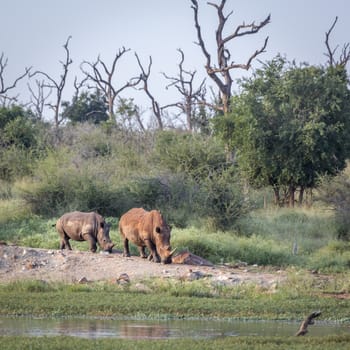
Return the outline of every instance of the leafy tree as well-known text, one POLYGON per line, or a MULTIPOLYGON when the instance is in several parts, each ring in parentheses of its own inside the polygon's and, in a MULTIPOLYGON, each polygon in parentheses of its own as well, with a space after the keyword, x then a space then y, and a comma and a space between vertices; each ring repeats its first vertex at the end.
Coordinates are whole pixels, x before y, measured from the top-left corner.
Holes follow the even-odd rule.
POLYGON ((34 122, 33 121, 31 112, 26 111, 20 106, 13 105, 9 108, 4 107, 0 109, 0 145, 5 148, 9 147, 13 145, 21 147, 28 148, 35 146, 36 142, 35 134, 36 134, 34 122))
POLYGON ((29 173, 31 165, 32 158, 34 151, 38 145, 39 133, 35 122, 31 113, 18 106, 14 105, 9 108, 4 107, 0 109, 0 179, 11 181, 15 178, 29 173))
POLYGON ((297 188, 300 192, 300 202, 305 189, 315 187, 318 177, 324 174, 334 176, 345 167, 345 161, 348 154, 348 142, 350 129, 349 90, 347 86, 348 81, 345 68, 341 66, 327 67, 319 67, 289 63, 283 58, 278 56, 255 72, 252 77, 241 81, 242 94, 234 98, 235 113, 231 115, 228 121, 220 124, 217 131, 236 146, 238 150, 238 162, 249 183, 256 187, 273 186, 276 202, 281 202, 280 193, 282 188, 286 188, 284 200, 288 200, 290 206, 294 205, 294 196, 297 188), (225 132, 225 127, 234 121, 234 130, 232 134, 225 132))
POLYGON ((62 103, 63 109, 62 115, 65 119, 69 119, 72 123, 83 122, 89 121, 95 124, 98 124, 104 121, 108 120, 107 107, 105 99, 101 94, 98 89, 93 93, 83 92, 78 96, 74 96, 71 103, 66 101, 62 103))

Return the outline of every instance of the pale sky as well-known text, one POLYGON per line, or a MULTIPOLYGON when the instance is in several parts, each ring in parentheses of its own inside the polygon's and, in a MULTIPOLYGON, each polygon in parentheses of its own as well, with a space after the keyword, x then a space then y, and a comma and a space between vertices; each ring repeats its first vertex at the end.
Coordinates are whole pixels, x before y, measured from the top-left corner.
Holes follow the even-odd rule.
MULTIPOLYGON (((137 52, 146 67, 148 63, 148 57, 152 55, 153 63, 149 88, 162 105, 177 100, 176 90, 166 92, 165 87, 168 83, 160 73, 164 72, 175 77, 178 71, 179 55, 176 49, 181 48, 185 54, 184 67, 188 70, 197 70, 198 84, 205 75, 204 66, 205 61, 200 48, 193 42, 197 41, 190 0, 0 0, 0 50, 8 59, 8 66, 4 74, 5 82, 11 83, 26 67, 33 66, 33 70, 42 70, 57 80, 62 70, 59 61, 66 57, 62 46, 70 35, 72 36, 69 47, 73 63, 70 68, 68 85, 65 92, 65 100, 70 100, 73 92, 72 81, 76 75, 80 76, 79 64, 84 60, 95 61, 98 55, 108 64, 111 63, 117 51, 123 46, 132 50, 118 63, 117 74, 122 85, 128 77, 140 74, 133 52, 137 52)), ((227 0, 226 13, 234 11, 226 25, 226 34, 230 33, 244 21, 248 23, 254 20, 259 23, 271 12, 271 23, 266 26, 257 34, 233 42, 229 47, 232 59, 242 64, 258 48, 262 46, 266 36, 269 36, 269 42, 265 53, 259 56, 259 60, 268 60, 280 53, 289 59, 312 64, 326 63, 325 33, 338 15, 339 19, 331 37, 332 47, 350 42, 350 0, 227 0)), ((215 58, 215 31, 217 24, 216 10, 204 0, 198 0, 200 5, 200 20, 209 51, 215 58)), ((149 101, 139 92, 134 100, 145 109, 150 107, 149 101)), ((24 100, 27 81, 22 81, 14 93, 20 93, 24 100)), ((248 74, 246 71, 237 70, 232 74, 235 79, 248 74)), ((215 86, 208 78, 206 83, 215 86)), ((252 67, 258 67, 259 63, 255 62, 252 67)), ((210 0, 217 3, 221 0, 210 0)))

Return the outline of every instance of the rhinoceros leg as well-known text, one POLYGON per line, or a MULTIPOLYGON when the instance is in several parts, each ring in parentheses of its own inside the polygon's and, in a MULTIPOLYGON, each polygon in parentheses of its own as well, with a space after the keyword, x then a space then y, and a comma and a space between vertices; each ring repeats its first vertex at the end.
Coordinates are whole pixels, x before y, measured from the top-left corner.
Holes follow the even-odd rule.
POLYGON ((143 258, 147 258, 147 256, 145 250, 145 246, 139 246, 138 249, 140 253, 140 257, 143 258))
POLYGON ((126 238, 124 238, 123 245, 124 249, 123 252, 123 256, 126 257, 130 257, 129 244, 129 240, 126 238))
POLYGON ((71 246, 69 242, 69 238, 64 238, 63 240, 62 238, 60 245, 60 249, 64 249, 67 248, 68 250, 72 250, 71 246))
POLYGON ((71 246, 69 242, 69 238, 70 239, 65 232, 60 232, 61 240, 60 245, 60 249, 64 249, 66 248, 70 250, 72 250, 71 246))
POLYGON ((145 241, 145 242, 148 249, 149 249, 150 253, 148 257, 148 260, 159 263, 160 261, 160 259, 157 253, 156 248, 156 247, 152 241, 148 240, 145 241))
POLYGON ((97 249, 96 240, 92 235, 88 234, 83 234, 84 241, 85 240, 89 242, 90 250, 91 252, 95 253, 97 249))

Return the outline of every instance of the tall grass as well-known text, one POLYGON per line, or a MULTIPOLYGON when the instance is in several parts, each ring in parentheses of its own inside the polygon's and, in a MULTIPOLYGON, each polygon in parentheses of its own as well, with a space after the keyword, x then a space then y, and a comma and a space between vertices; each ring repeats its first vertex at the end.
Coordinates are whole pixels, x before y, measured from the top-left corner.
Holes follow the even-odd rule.
POLYGON ((295 262, 292 254, 292 250, 286 245, 280 245, 273 240, 255 235, 248 237, 240 236, 233 232, 221 232, 207 233, 195 228, 180 230, 173 230, 173 236, 172 245, 181 249, 185 249, 197 255, 204 257, 213 262, 218 263, 229 263, 241 261, 251 264, 284 266, 295 262))
POLYGON ((333 213, 324 209, 308 209, 298 208, 292 209, 280 208, 276 209, 261 210, 253 211, 246 217, 239 220, 238 227, 241 234, 246 236, 255 235, 273 240, 281 244, 287 244, 290 248, 294 247, 294 253, 310 253, 324 246, 336 237, 336 230, 333 213))

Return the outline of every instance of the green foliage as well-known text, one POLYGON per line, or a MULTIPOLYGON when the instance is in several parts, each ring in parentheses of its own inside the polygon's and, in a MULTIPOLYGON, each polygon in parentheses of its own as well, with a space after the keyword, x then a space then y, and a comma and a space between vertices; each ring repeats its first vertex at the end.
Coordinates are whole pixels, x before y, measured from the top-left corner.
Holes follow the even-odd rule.
POLYGON ((164 167, 173 172, 179 173, 183 173, 192 178, 198 180, 203 179, 213 174, 217 169, 221 169, 224 164, 225 166, 225 154, 222 145, 215 139, 210 137, 199 135, 194 135, 186 133, 181 133, 170 131, 169 132, 165 131, 157 135, 155 149, 155 159, 161 167, 164 167))
POLYGON ((349 270, 350 266, 350 243, 339 242, 330 242, 327 246, 323 247, 312 255, 310 258, 310 265, 312 269, 328 272, 330 271, 335 272, 344 272, 349 270))
POLYGON ((35 160, 35 156, 38 152, 38 149, 41 145, 41 125, 34 121, 30 112, 26 111, 21 107, 17 106, 13 106, 10 108, 0 107, 0 179, 12 182, 17 178, 30 174, 33 161, 35 160))
POLYGON ((84 163, 72 163, 68 150, 63 150, 59 152, 49 152, 48 156, 38 163, 34 171, 34 177, 25 179, 16 183, 16 189, 21 197, 31 206, 33 212, 43 215, 57 215, 65 212, 74 210, 89 211, 94 210, 100 212, 105 215, 112 214, 113 210, 119 207, 123 210, 127 204, 127 198, 121 193, 113 190, 107 181, 109 175, 105 170, 102 163, 97 160, 91 161, 84 163))
POLYGON ((303 189, 315 187, 319 176, 324 174, 335 175, 345 167, 345 160, 348 154, 348 143, 350 128, 349 92, 344 68, 339 67, 335 68, 308 66, 297 66, 293 63, 287 63, 285 59, 277 57, 255 72, 253 77, 241 81, 242 94, 233 99, 234 113, 226 118, 232 118, 234 133, 226 132, 228 123, 217 123, 217 132, 224 140, 237 148, 237 159, 241 170, 252 186, 259 187, 273 186, 277 196, 281 186, 287 186, 289 201, 293 205, 294 193, 297 188, 303 189))
POLYGON ((335 214, 337 229, 337 238, 348 241, 350 240, 350 169, 349 164, 346 169, 336 177, 333 179, 328 178, 330 177, 325 177, 321 180, 319 188, 319 199, 324 202, 328 205, 335 210, 335 214))
POLYGON ((200 199, 197 204, 197 210, 199 214, 207 220, 207 225, 214 230, 218 230, 232 228, 236 222, 245 212, 248 208, 248 203, 243 199, 242 187, 233 167, 226 169, 224 169, 220 172, 216 172, 211 176, 202 180, 200 183, 200 199))
POLYGON ((73 123, 84 122, 90 122, 94 124, 98 124, 104 121, 108 121, 107 106, 105 99, 97 88, 94 93, 90 93, 85 91, 78 96, 74 96, 71 103, 67 101, 62 103, 63 110, 62 115, 63 118, 68 119, 73 123))
POLYGON ((224 150, 221 143, 216 139, 211 137, 199 135, 193 135, 185 133, 164 132, 157 135, 155 150, 155 157, 159 164, 173 172, 179 174, 183 174, 185 183, 189 184, 188 188, 192 187, 191 197, 186 199, 191 203, 192 212, 197 213, 204 223, 214 229, 223 229, 231 227, 237 219, 243 214, 244 210, 243 199, 241 187, 237 176, 232 165, 226 163, 226 158, 224 150))
POLYGON ((34 134, 34 127, 32 122, 30 119, 31 116, 30 113, 25 111, 22 107, 18 106, 13 106, 9 108, 3 107, 0 108, 0 134, 1 146, 5 147, 14 144, 18 146, 20 145, 28 149, 35 141, 34 134))
POLYGON ((33 166, 34 159, 33 155, 31 151, 17 146, 13 145, 5 148, 0 148, 0 180, 4 180, 4 182, 12 183, 14 180, 30 174, 33 166))

